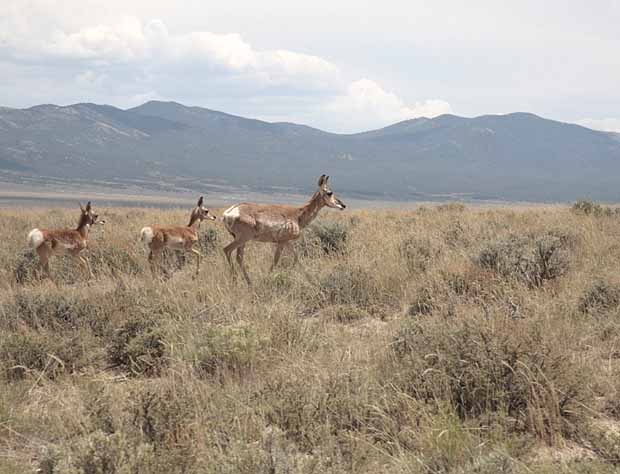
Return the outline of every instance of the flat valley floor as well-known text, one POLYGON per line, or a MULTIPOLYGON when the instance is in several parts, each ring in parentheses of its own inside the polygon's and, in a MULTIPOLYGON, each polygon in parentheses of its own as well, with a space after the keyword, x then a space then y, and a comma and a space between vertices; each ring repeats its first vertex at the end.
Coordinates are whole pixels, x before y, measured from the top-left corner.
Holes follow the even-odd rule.
MULTIPOLYGON (((31 228, 75 227, 80 209, 69 201, 58 205, 41 195, 0 209, 0 473, 381 473, 616 473, 620 457, 620 217, 613 209, 563 206, 472 207, 460 204, 419 205, 414 209, 347 208, 345 213, 324 209, 296 246, 309 279, 284 255, 279 268, 269 274, 273 246, 250 242, 245 259, 255 286, 248 288, 241 278, 233 278, 221 249, 231 240, 219 221, 202 223, 200 246, 204 256, 199 277, 193 280, 194 260, 171 253, 157 276, 151 274, 138 232, 148 224, 186 224, 195 197, 168 207, 154 201, 146 208, 89 198, 107 225, 91 229, 89 257, 95 275, 91 280, 70 258, 51 261, 57 284, 38 277, 35 258, 26 247, 26 236, 31 228)), ((219 217, 224 205, 207 203, 219 217)))

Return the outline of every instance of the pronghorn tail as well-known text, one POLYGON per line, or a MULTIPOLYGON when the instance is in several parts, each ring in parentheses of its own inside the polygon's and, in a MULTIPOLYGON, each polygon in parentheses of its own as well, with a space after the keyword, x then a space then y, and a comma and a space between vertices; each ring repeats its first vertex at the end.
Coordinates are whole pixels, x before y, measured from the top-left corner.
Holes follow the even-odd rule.
POLYGON ((35 228, 29 232, 27 239, 28 242, 33 249, 37 249, 44 241, 44 239, 43 232, 38 229, 35 228))
POLYGON ((152 242, 154 235, 154 233, 152 227, 147 226, 147 227, 142 228, 140 234, 140 240, 147 246, 152 242))
POLYGON ((234 205, 224 211, 222 216, 224 225, 228 231, 232 234, 232 229, 236 220, 238 220, 240 216, 239 205, 234 205))

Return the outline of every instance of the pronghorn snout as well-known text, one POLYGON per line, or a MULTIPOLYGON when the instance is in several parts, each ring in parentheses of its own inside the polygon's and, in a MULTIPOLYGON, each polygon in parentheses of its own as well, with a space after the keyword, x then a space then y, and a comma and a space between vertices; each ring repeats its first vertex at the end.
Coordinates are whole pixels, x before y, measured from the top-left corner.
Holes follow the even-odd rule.
POLYGON ((340 210, 344 210, 347 206, 341 201, 338 198, 337 201, 337 205, 340 210))

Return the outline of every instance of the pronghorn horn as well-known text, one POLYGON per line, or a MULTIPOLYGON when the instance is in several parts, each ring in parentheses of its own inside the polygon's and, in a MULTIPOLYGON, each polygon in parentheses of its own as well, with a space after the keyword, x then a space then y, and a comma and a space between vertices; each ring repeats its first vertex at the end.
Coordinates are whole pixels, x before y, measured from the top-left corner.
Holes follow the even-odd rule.
POLYGON ((326 181, 326 176, 324 173, 319 179, 318 185, 319 187, 323 186, 326 181))
POLYGON ((86 206, 86 210, 88 213, 91 209, 91 203, 92 202, 88 201, 86 206))
POLYGON ((200 207, 202 206, 203 202, 203 196, 201 196, 198 201, 197 206, 200 207))

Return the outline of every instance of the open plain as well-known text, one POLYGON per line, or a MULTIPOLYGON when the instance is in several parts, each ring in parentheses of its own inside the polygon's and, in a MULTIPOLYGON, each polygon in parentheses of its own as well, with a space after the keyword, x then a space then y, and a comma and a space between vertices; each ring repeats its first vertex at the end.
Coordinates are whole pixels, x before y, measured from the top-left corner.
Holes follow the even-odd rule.
POLYGON ((0 209, 0 472, 5 473, 451 473, 612 473, 620 462, 620 218, 615 211, 586 203, 576 206, 478 208, 455 204, 423 206, 415 210, 324 210, 297 245, 308 280, 286 254, 274 273, 268 273, 274 247, 252 241, 245 256, 254 284, 248 288, 241 278, 232 278, 221 248, 231 240, 220 221, 203 223, 200 230, 203 259, 199 278, 193 279, 193 261, 170 254, 160 277, 152 277, 138 231, 148 224, 186 224, 189 209, 102 208, 92 203, 107 225, 92 228, 87 252, 95 278, 69 259, 51 260, 57 286, 36 274, 36 260, 26 246, 26 236, 32 227, 75 227, 79 209, 0 209))

